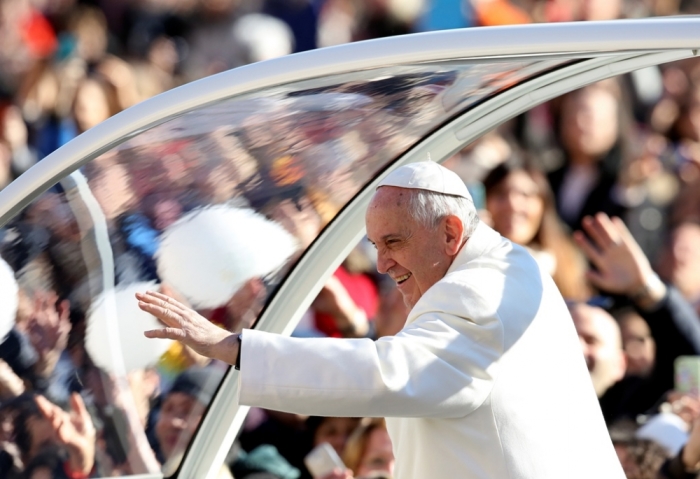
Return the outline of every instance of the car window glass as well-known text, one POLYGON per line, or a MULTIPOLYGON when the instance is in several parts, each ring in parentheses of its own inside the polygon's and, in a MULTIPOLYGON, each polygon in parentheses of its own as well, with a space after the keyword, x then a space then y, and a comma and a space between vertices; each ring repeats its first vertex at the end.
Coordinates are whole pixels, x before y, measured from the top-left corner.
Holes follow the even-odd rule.
POLYGON ((529 60, 430 64, 375 69, 284 85, 224 100, 193 110, 135 135, 66 177, 34 201, 0 230, 1 272, 14 300, 0 306, 3 362, 6 377, 27 384, 0 398, 0 411, 12 434, 28 436, 19 454, 29 463, 55 462, 72 443, 95 444, 82 450, 96 477, 121 476, 159 471, 164 462, 178 463, 227 367, 207 360, 173 342, 144 339, 143 331, 161 326, 136 308, 135 291, 164 290, 222 327, 234 331, 254 326, 257 316, 296 261, 337 213, 377 174, 437 127, 491 96, 567 61, 529 60), (46 418, 59 416, 72 423, 70 434, 58 435, 46 418))

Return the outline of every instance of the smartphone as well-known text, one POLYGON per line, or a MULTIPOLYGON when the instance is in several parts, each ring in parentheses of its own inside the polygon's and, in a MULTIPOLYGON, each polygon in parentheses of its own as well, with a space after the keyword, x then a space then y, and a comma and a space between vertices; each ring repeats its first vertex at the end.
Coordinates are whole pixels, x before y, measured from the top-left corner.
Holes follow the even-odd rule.
POLYGON ((327 475, 337 468, 344 470, 347 468, 345 466, 333 447, 329 443, 325 442, 315 447, 305 458, 304 462, 307 468, 314 478, 319 478, 327 475))
POLYGON ((674 389, 678 392, 695 396, 700 396, 700 356, 679 356, 674 363, 674 389))

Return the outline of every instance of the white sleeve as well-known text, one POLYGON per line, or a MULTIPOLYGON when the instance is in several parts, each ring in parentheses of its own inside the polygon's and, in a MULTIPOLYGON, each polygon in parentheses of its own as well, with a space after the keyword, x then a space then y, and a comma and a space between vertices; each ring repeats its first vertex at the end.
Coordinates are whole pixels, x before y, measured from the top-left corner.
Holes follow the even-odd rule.
POLYGON ((503 351, 502 326, 496 317, 475 321, 443 313, 433 312, 421 315, 395 336, 373 341, 369 339, 293 338, 248 329, 243 333, 240 378, 240 403, 299 414, 337 416, 427 417, 451 418, 467 415, 480 406, 490 393, 499 359, 503 351))

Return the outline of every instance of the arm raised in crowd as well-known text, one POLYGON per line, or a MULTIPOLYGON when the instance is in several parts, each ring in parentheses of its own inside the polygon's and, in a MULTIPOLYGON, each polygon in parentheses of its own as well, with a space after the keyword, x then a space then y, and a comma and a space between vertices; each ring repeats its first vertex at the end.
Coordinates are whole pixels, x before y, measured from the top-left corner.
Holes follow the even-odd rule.
POLYGON ((96 432, 91 418, 80 395, 73 393, 70 399, 71 412, 66 412, 42 396, 36 396, 36 403, 40 411, 49 422, 58 439, 68 449, 68 461, 65 466, 71 473, 86 476, 90 474, 95 464, 95 448, 96 432))
POLYGON ((596 268, 587 273, 589 280, 598 288, 609 293, 625 295, 633 301, 639 313, 647 322, 657 345, 657 361, 662 360, 664 356, 673 356, 670 361, 683 354, 700 354, 700 319, 692 307, 674 287, 665 285, 657 276, 643 252, 620 218, 611 218, 602 213, 592 217, 586 217, 582 223, 587 236, 577 231, 573 237, 596 268))

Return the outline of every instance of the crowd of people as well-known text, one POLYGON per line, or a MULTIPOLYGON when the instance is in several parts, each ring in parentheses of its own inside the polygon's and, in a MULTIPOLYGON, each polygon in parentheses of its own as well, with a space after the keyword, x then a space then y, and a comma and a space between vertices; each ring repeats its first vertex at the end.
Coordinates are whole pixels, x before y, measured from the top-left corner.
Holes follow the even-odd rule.
MULTIPOLYGON (((298 241, 298 252, 272 275, 247 278, 222 305, 200 310, 203 315, 232 332, 251 326, 286 272, 360 188, 389 162, 455 113, 507 84, 519 65, 504 63, 482 67, 482 82, 465 90, 459 80, 475 71, 434 65, 395 72, 382 69, 317 85, 302 84, 259 98, 237 98, 176 118, 103 154, 35 200, 0 231, 0 253, 13 272, 19 288, 16 315, 10 333, 0 340, 0 478, 65 478, 102 477, 175 470, 227 368, 175 343, 157 363, 121 375, 96 365, 85 344, 94 302, 107 285, 95 252, 94 223, 76 175, 84 177, 102 211, 114 262, 113 282, 118 285, 162 280, 158 262, 162 235, 182 217, 212 204, 254 210, 286 229, 298 241)), ((569 305, 596 394, 628 479, 694 477, 700 470, 700 382, 679 358, 700 353, 700 61, 685 60, 595 84, 536 107, 481 138, 445 162, 469 185, 482 221, 515 243, 525 246, 552 277, 569 305)), ((430 29, 513 23, 594 20, 699 13, 700 5, 693 0, 474 0, 470 2, 363 0, 207 0, 135 2, 4 0, 0 12, 0 189, 68 141, 125 108, 179 85, 244 64, 317 47, 430 29)), ((392 477, 393 457, 385 424, 378 418, 321 418, 252 409, 219 477, 311 479, 304 458, 318 445, 329 443, 348 469, 323 477, 392 477)), ((298 325, 295 336, 380 337, 399 332, 408 312, 395 285, 376 274, 372 248, 363 240, 330 278, 298 325)))

